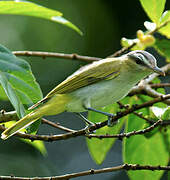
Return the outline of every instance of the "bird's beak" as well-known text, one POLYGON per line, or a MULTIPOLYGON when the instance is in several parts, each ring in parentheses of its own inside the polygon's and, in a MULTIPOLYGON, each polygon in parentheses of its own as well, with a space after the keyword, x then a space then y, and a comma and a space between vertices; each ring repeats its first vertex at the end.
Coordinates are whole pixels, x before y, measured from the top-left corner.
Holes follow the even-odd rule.
POLYGON ((157 67, 155 67, 154 66, 153 71, 163 76, 165 76, 165 72, 161 69, 157 67))

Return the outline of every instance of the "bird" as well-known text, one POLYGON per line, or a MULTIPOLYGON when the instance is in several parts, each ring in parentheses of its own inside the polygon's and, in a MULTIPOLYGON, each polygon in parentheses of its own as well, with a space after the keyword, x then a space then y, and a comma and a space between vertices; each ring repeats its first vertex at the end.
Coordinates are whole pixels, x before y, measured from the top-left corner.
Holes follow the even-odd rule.
POLYGON ((24 128, 25 128, 45 115, 54 115, 59 114, 63 112, 72 112, 79 113, 87 111, 92 111, 106 115, 109 121, 114 115, 110 113, 101 111, 96 109, 116 102, 120 100, 125 97, 136 84, 141 80, 154 72, 159 74, 165 76, 165 74, 163 70, 157 66, 157 60, 153 55, 146 51, 140 50, 135 50, 121 56, 103 59, 84 66, 75 72, 58 85, 52 90, 41 100, 29 108, 31 112, 23 117, 13 125, 7 129, 1 134, 1 138, 5 140, 19 131, 24 128))

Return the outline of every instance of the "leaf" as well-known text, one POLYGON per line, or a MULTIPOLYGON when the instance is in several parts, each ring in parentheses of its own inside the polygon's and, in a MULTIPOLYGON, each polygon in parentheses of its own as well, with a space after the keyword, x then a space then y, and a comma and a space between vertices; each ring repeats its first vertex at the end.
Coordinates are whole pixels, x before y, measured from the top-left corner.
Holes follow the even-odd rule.
POLYGON ((159 119, 160 119, 167 109, 168 108, 162 108, 154 106, 152 106, 151 109, 155 116, 159 119))
POLYGON ((156 39, 156 41, 154 45, 155 49, 162 55, 168 60, 166 61, 170 61, 170 53, 169 48, 170 50, 170 40, 166 39, 156 39))
POLYGON ((4 88, 3 90, 2 86, 0 86, 0 100, 5 101, 9 100, 8 99, 8 98, 5 93, 4 88))
POLYGON ((163 119, 161 120, 170 120, 170 106, 168 106, 165 110, 161 118, 163 119))
MULTIPOLYGON (((9 50, 1 45, 0 46, 0 82, 6 94, 17 113, 20 118, 24 116, 26 114, 28 107, 33 104, 42 99, 42 92, 31 71, 31 69, 28 63, 22 59, 18 58, 12 54, 9 50)), ((40 147, 40 143, 42 148, 38 150, 42 151, 44 151, 42 147, 43 146, 43 142, 35 142, 31 143, 31 141, 25 140, 23 140, 30 143, 33 145, 38 145, 37 148, 40 147)), ((6 127, 12 126, 11 125, 15 122, 10 122, 10 125, 9 123, 5 123, 6 127)), ((36 131, 37 129, 39 127, 36 127, 36 131)))
POLYGON ((148 21, 145 21, 144 24, 145 28, 149 31, 152 31, 156 29, 156 24, 148 21))
POLYGON ((23 117, 25 110, 26 109, 31 105, 35 103, 42 98, 42 93, 39 86, 35 80, 35 79, 31 71, 29 64, 25 61, 16 57, 8 50, 4 47, 0 45, 0 82, 4 90, 10 101, 16 110, 19 117, 23 117))
POLYGON ((140 0, 140 2, 143 8, 148 16, 152 21, 158 25, 159 25, 160 22, 159 21, 163 12, 165 6, 166 0, 140 0))
MULTIPOLYGON (((87 140, 87 144, 90 154, 95 162, 98 164, 101 164, 104 160, 108 152, 112 146, 113 146, 116 139, 114 138, 106 138, 100 139, 94 138, 88 139, 90 138, 86 138, 87 140)), ((124 122, 125 118, 122 118, 117 124, 112 127, 110 127, 106 126, 100 129, 96 130, 95 134, 98 135, 115 134, 119 133, 121 129, 124 122)), ((95 123, 100 122, 107 120, 107 118, 106 116, 99 113, 91 112, 88 113, 88 118, 90 121, 95 123)), ((115 114, 116 112, 120 111, 118 104, 115 103, 99 109, 102 110, 102 111, 115 114)), ((127 98, 125 98, 123 102, 125 103, 127 100, 127 98)))
POLYGON ((27 2, 11 1, 0 1, 0 14, 1 14, 20 15, 36 17, 45 19, 59 23, 69 27, 73 29, 81 35, 82 35, 82 32, 73 24, 61 16, 63 14, 58 11, 47 8, 36 4, 31 2, 27 2))
MULTIPOLYGON (((169 153, 164 142, 164 140, 162 135, 158 130, 154 135, 149 138, 147 138, 143 135, 139 135, 133 136, 127 139, 123 139, 123 155, 124 163, 136 164, 143 165, 156 165, 154 166, 161 165, 167 165, 168 163, 169 157, 169 153)), ((139 171, 128 171, 128 176, 129 176, 131 180, 137 180, 135 179, 142 180, 159 180, 162 175, 165 172, 161 171, 149 171, 141 170, 139 171)), ((145 125, 145 121, 142 119, 132 114, 128 115, 128 120, 125 128, 126 132, 143 129, 145 125)), ((142 102, 139 98, 135 97, 131 98, 130 103, 131 104, 141 103, 142 102)), ((148 108, 145 109, 142 109, 139 111, 143 113, 143 115, 148 115, 148 108)))
POLYGON ((165 11, 162 16, 160 20, 160 24, 163 24, 167 22, 168 24, 164 27, 162 27, 159 31, 160 33, 164 35, 168 38, 170 38, 170 10, 166 11, 165 11))

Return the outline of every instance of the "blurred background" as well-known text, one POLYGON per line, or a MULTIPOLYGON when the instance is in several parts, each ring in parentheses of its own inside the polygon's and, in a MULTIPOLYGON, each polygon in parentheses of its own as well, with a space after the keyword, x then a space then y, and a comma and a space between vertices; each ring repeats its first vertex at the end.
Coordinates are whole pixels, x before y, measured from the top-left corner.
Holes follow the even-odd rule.
MULTIPOLYGON (((0 43, 13 51, 22 50, 44 51, 66 53, 77 53, 83 55, 99 57, 103 58, 113 53, 121 48, 120 41, 121 37, 135 38, 136 31, 140 29, 145 30, 142 22, 149 20, 142 8, 139 1, 135 1, 91 0, 39 0, 34 2, 49 8, 57 10, 63 13, 65 18, 69 20, 77 26, 83 31, 84 35, 80 36, 71 29, 66 27, 46 20, 28 17, 0 15, 0 43)), ((60 175, 73 172, 77 172, 94 168, 94 169, 119 165, 122 163, 122 157, 121 141, 117 141, 112 149, 111 149, 102 165, 96 165, 89 154, 84 136, 77 138, 49 143, 45 143, 48 155, 44 157, 37 150, 25 143, 20 141, 16 138, 11 138, 7 141, 0 141, 0 175, 31 176, 45 176, 60 175)), ((32 70, 37 80, 40 85, 44 95, 45 95, 53 88, 82 65, 82 62, 50 58, 41 59, 43 58, 23 57, 31 64, 32 70)), ((75 129, 79 129, 84 127, 84 123, 77 117, 70 113, 66 113, 56 116, 47 118, 53 121, 58 122, 67 127, 75 129)), ((119 179, 128 180, 126 173, 122 171, 117 172, 77 178, 76 179, 86 180, 90 179, 97 180, 110 180, 119 179)), ((51 134, 62 133, 55 129, 42 125, 39 133, 44 134, 51 134)), ((1 102, 1 109, 8 111, 13 110, 12 106, 7 102, 1 102)), ((166 9, 170 9, 170 0, 166 5, 166 9)), ((162 179, 166 179, 165 175, 162 179)), ((153 51, 156 56, 158 55, 153 51)))

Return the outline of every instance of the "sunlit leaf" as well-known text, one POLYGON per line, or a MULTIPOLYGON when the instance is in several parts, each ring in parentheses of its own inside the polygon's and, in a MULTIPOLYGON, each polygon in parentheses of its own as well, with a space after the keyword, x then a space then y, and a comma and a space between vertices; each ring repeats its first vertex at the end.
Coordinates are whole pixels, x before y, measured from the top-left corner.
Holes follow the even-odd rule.
POLYGON ((62 13, 58 11, 47 8, 31 2, 25 1, 26 2, 20 1, 0 1, 0 14, 20 15, 29 16, 46 19, 52 21, 62 24, 69 27, 73 29, 77 32, 82 35, 82 32, 73 24, 66 19, 62 17, 62 13))
POLYGON ((166 108, 161 118, 163 119, 161 120, 170 120, 170 106, 166 108))
POLYGON ((152 106, 151 109, 155 116, 160 119, 167 109, 168 108, 162 108, 154 106, 152 106))
POLYGON ((159 21, 164 9, 166 0, 140 0, 142 6, 145 11, 151 20, 158 25, 159 25, 159 21))
POLYGON ((152 31, 156 29, 156 24, 148 21, 145 21, 144 24, 145 28, 149 31, 152 31))
POLYGON ((170 38, 170 10, 166 11, 165 11, 162 16, 160 20, 160 24, 168 23, 165 25, 167 26, 162 27, 159 31, 161 33, 169 38, 170 38))

